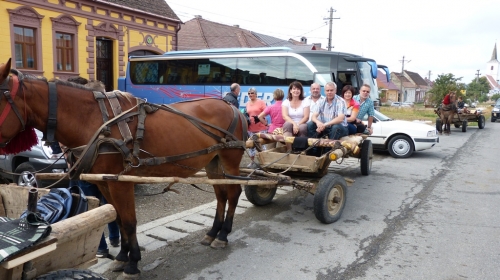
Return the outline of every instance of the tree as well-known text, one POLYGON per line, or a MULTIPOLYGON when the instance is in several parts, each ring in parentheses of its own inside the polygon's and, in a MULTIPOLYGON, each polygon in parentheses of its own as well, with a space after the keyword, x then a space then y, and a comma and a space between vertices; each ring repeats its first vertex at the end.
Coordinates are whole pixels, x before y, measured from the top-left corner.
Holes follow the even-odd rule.
POLYGON ((428 97, 433 104, 437 104, 441 103, 445 95, 452 91, 456 92, 459 96, 461 91, 466 89, 465 84, 459 82, 463 77, 456 78, 453 74, 450 73, 438 75, 437 79, 435 80, 432 89, 428 91, 431 95, 428 97))
POLYGON ((494 94, 491 96, 491 100, 494 101, 498 100, 500 98, 500 94, 496 93, 498 94, 494 94))
POLYGON ((487 94, 490 90, 490 86, 486 78, 487 77, 480 77, 482 78, 472 80, 472 81, 467 87, 467 92, 466 96, 472 100, 475 101, 479 100, 481 102, 488 100, 487 94))

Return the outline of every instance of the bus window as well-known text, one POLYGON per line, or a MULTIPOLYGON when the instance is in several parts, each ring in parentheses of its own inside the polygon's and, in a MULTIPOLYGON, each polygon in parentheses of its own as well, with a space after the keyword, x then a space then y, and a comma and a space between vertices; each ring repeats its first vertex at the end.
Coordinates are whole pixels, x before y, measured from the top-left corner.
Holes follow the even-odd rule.
POLYGON ((286 57, 249 57, 247 58, 238 58, 237 64, 239 69, 241 70, 242 80, 240 84, 245 85, 256 85, 260 84, 267 85, 286 85, 285 74, 286 57))
POLYGON ((286 73, 287 83, 289 84, 294 81, 298 81, 302 83, 302 85, 311 85, 313 82, 312 78, 313 80, 314 73, 312 73, 310 69, 301 61, 294 57, 289 57, 288 60, 286 73))

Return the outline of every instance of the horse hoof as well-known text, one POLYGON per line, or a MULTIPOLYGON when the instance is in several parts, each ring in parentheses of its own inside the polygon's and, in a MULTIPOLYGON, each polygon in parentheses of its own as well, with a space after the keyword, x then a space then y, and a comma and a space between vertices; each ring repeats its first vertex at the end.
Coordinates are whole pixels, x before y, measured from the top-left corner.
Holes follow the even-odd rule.
POLYGON ((223 241, 216 239, 210 244, 210 246, 211 248, 216 249, 223 249, 227 246, 228 242, 227 241, 223 241))
POLYGON ((120 271, 123 271, 127 263, 128 262, 119 261, 115 260, 111 263, 110 270, 114 272, 120 271))
POLYGON ((201 243, 201 244, 206 246, 210 246, 212 242, 213 242, 215 238, 211 237, 207 235, 206 234, 200 243, 201 243))
POLYGON ((128 274, 124 272, 122 274, 122 279, 139 279, 140 277, 140 273, 134 274, 128 274))

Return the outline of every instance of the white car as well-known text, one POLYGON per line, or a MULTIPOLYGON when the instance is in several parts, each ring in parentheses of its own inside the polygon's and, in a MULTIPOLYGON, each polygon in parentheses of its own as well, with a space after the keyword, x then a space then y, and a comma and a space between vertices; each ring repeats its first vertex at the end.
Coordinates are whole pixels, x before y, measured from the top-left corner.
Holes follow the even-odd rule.
MULTIPOLYGON (((432 148, 437 143, 439 143, 439 138, 435 127, 423 123, 398 120, 394 120, 375 110, 374 121, 372 125, 373 134, 366 138, 372 141, 373 149, 388 150, 392 157, 397 158, 406 158, 411 156, 414 151, 420 151, 432 148)), ((368 121, 365 116, 365 121, 368 121)))

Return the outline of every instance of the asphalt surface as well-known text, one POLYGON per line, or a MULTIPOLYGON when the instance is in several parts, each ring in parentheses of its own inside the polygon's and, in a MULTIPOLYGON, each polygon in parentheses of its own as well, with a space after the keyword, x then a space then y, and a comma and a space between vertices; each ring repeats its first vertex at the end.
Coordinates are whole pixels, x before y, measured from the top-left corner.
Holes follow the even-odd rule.
MULTIPOLYGON (((229 246, 223 250, 214 250, 199 244, 208 227, 186 233, 182 238, 166 239, 165 245, 153 250, 143 252, 140 264, 141 279, 437 279, 499 279, 498 261, 500 261, 498 199, 500 193, 495 169, 499 151, 496 141, 500 136, 500 124, 487 123, 483 131, 471 126, 465 134, 453 127, 451 136, 441 136, 439 145, 427 151, 417 152, 409 159, 393 159, 386 152, 376 154, 371 176, 361 176, 357 165, 353 164, 334 173, 356 180, 348 190, 347 204, 340 220, 333 224, 325 225, 316 220, 313 213, 313 196, 291 189, 282 190, 272 203, 263 207, 255 207, 243 201, 235 219, 229 246)), ((140 223, 152 223, 155 216, 164 217, 164 212, 176 211, 175 205, 184 209, 203 205, 205 195, 208 202, 213 201, 213 195, 184 187, 180 195, 168 193, 154 197, 137 197, 140 223), (152 198, 157 203, 148 206, 152 198)), ((103 274, 110 279, 119 279, 122 274, 107 271, 103 274)), ((137 194, 153 191, 156 187, 138 187, 137 194)))

